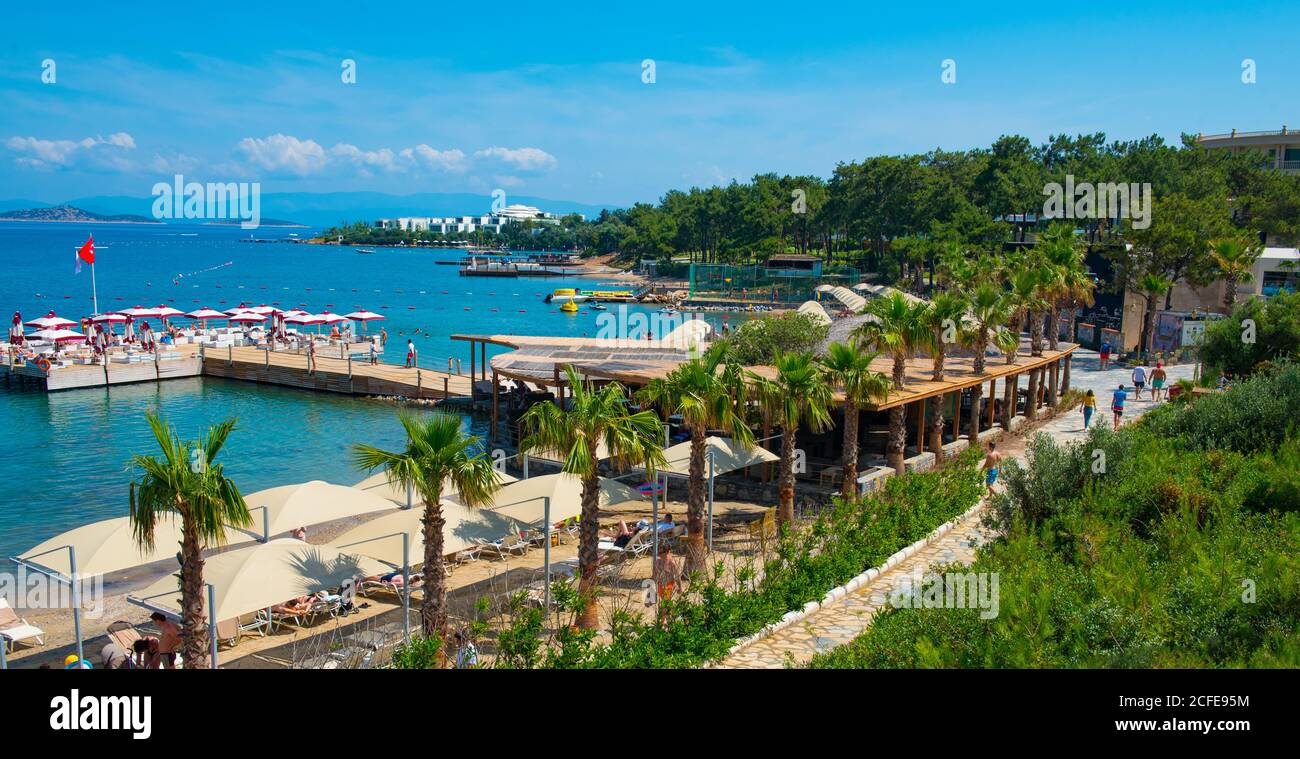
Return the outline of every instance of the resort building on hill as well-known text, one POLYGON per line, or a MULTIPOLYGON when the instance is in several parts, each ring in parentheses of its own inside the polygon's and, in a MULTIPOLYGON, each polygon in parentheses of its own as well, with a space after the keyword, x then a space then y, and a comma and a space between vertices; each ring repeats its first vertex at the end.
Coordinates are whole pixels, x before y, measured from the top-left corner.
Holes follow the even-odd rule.
POLYGON ((498 211, 484 215, 469 215, 454 217, 403 217, 391 219, 379 219, 372 225, 378 229, 399 229, 405 231, 422 231, 442 233, 468 233, 481 230, 496 233, 509 224, 530 221, 534 223, 558 224, 560 220, 558 215, 541 211, 535 207, 519 204, 512 204, 498 211))
POLYGON ((1247 150, 1263 151, 1268 157, 1274 168, 1285 173, 1300 174, 1300 133, 1289 129, 1284 125, 1280 131, 1267 131, 1241 132, 1235 129, 1226 134, 1198 135, 1198 143, 1204 147, 1212 149, 1226 149, 1235 153, 1247 150))

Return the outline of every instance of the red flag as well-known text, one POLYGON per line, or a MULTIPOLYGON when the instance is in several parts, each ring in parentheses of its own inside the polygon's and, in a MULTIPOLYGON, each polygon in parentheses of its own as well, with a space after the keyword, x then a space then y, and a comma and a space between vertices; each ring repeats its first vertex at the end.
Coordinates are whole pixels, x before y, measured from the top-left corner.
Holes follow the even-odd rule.
POLYGON ((95 262, 93 235, 91 235, 86 243, 78 250, 77 255, 80 260, 83 260, 87 263, 93 265, 95 262))

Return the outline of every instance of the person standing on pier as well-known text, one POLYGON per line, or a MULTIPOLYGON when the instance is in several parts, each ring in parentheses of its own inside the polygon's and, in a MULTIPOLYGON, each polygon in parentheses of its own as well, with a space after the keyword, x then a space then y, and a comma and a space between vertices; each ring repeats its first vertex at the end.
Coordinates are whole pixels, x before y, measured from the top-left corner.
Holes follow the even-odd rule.
POLYGON ((408 339, 407 343, 406 368, 411 368, 417 366, 418 356, 417 351, 412 340, 408 339))
POLYGON ((307 356, 308 370, 309 374, 314 374, 316 369, 315 362, 315 341, 312 339, 307 339, 307 356))

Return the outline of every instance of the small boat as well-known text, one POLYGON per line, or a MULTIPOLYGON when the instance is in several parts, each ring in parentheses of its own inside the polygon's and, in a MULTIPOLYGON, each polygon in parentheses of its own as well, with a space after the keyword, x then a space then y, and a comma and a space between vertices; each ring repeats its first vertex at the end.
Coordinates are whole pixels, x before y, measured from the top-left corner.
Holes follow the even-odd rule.
POLYGON ((676 309, 669 307, 665 307, 658 310, 659 313, 670 315, 673 315, 677 313, 676 309))
POLYGON ((608 309, 605 305, 598 303, 593 303, 588 306, 593 310, 601 311, 605 311, 608 309))
POLYGON ((581 303, 589 299, 590 296, 582 293, 578 290, 573 288, 560 288, 547 295, 544 299, 546 303, 559 302, 557 303, 574 302, 581 303))
POLYGON ((360 254, 375 254, 375 250, 372 249, 360 248, 355 251, 360 254))
POLYGON ((577 313, 579 310, 578 304, 570 300, 562 303, 559 310, 565 313, 577 313))

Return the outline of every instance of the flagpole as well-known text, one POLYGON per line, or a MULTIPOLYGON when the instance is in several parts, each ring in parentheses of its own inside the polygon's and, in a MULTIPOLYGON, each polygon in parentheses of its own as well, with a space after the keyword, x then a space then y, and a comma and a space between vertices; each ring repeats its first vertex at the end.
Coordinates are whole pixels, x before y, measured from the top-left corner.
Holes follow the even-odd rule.
POLYGON ((95 280, 95 268, 92 262, 90 266, 92 274, 92 297, 93 313, 97 315, 99 314, 97 303, 97 292, 95 280))

